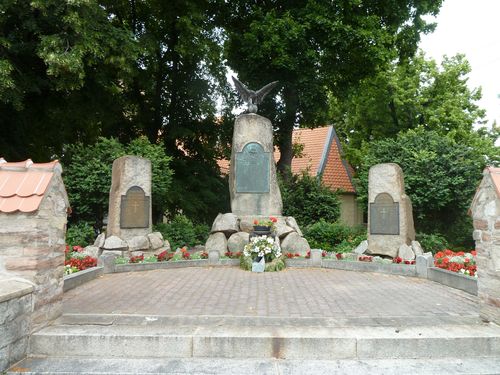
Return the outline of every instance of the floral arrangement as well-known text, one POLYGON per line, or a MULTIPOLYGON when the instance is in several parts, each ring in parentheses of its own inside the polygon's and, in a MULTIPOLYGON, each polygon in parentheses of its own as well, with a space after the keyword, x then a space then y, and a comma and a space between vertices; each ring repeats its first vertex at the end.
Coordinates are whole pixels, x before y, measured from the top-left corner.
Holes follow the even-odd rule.
POLYGON ((436 267, 447 270, 464 274, 473 277, 477 277, 477 273, 476 259, 477 253, 476 251, 466 252, 461 251, 459 252, 453 252, 452 250, 446 249, 435 254, 434 259, 434 263, 436 267))
POLYGON ((254 226, 261 226, 274 228, 275 223, 277 223, 277 218, 272 216, 270 216, 269 219, 260 220, 256 219, 255 218, 253 222, 254 226))
POLYGON ((65 275, 67 275, 83 270, 97 266, 97 259, 91 256, 84 254, 82 246, 75 246, 71 247, 68 245, 66 245, 65 254, 65 267, 64 271, 65 275))
POLYGON ((246 257, 251 257, 252 261, 259 257, 264 257, 266 262, 269 262, 276 258, 278 258, 282 255, 280 246, 273 237, 264 235, 265 236, 257 236, 252 238, 248 244, 244 246, 243 255, 246 257))

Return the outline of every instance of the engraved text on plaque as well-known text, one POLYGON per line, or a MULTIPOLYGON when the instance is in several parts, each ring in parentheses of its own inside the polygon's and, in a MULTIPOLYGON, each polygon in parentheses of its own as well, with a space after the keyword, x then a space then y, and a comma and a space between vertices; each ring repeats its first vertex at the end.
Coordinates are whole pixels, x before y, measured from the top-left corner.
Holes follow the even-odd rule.
POLYGON ((147 228, 149 224, 150 197, 145 196, 143 189, 137 186, 130 187, 126 194, 121 196, 120 217, 120 228, 147 228))
POLYGON ((270 190, 270 167, 271 157, 270 152, 265 152, 262 146, 258 143, 254 142, 250 142, 244 146, 242 152, 236 152, 235 169, 236 193, 268 193, 270 190))
POLYGON ((382 193, 377 195, 373 203, 370 203, 370 234, 381 235, 400 235, 399 220, 399 202, 394 202, 390 194, 386 193, 382 193))

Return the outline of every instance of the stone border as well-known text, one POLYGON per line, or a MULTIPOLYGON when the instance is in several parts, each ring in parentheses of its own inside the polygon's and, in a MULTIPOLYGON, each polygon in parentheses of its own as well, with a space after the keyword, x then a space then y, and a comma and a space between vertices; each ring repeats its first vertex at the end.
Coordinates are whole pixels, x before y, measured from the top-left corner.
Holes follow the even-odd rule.
POLYGON ((124 272, 145 271, 152 270, 177 268, 192 267, 199 267, 208 266, 209 264, 207 259, 201 259, 197 260, 188 260, 170 261, 150 263, 138 263, 120 264, 116 264, 113 272, 119 273, 124 272))
POLYGON ((63 291, 65 292, 90 281, 104 274, 104 267, 100 266, 96 266, 85 270, 79 271, 69 275, 64 275, 64 280, 63 291))
POLYGON ((286 267, 299 268, 305 268, 312 267, 312 262, 310 258, 285 258, 285 263, 286 267))
POLYGON ((428 268, 428 279, 453 288, 461 290, 473 295, 478 295, 478 284, 477 279, 469 276, 435 267, 428 268))
POLYGON ((344 270, 350 271, 373 272, 397 275, 412 277, 417 277, 416 265, 398 264, 387 264, 374 262, 352 261, 344 261, 329 259, 322 260, 322 268, 326 268, 344 270))

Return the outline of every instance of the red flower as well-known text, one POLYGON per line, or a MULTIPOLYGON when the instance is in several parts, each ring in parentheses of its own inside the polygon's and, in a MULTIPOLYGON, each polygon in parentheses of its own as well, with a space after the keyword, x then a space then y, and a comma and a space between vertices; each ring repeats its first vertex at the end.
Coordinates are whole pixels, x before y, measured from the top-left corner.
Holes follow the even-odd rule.
POLYGON ((305 258, 310 258, 311 254, 311 253, 310 249, 309 251, 307 251, 305 258))
POLYGON ((254 225, 258 225, 259 223, 257 219, 254 219, 253 223, 254 225))
POLYGON ((322 257, 326 257, 327 253, 327 252, 323 250, 322 253, 322 257))
POLYGON ((342 259, 342 254, 341 253, 337 253, 336 256, 337 259, 340 260, 342 259))
POLYGON ((138 263, 144 260, 144 255, 142 254, 138 256, 133 256, 129 259, 129 263, 138 263))
POLYGON ((474 256, 477 256, 477 251, 476 250, 472 250, 470 253, 474 256))
POLYGON ((202 253, 201 251, 200 258, 203 259, 207 259, 208 257, 208 252, 204 251, 202 253))
POLYGON ((294 254, 288 252, 289 253, 287 253, 284 255, 288 258, 293 258, 294 256, 294 254))
POLYGON ((277 218, 272 216, 270 216, 270 220, 274 223, 278 222, 277 221, 277 218))
POLYGON ((168 260, 167 259, 168 253, 166 250, 156 255, 157 259, 159 262, 164 261, 168 260))
POLYGON ((182 258, 185 259, 190 259, 190 253, 186 251, 184 252, 182 252, 182 258))

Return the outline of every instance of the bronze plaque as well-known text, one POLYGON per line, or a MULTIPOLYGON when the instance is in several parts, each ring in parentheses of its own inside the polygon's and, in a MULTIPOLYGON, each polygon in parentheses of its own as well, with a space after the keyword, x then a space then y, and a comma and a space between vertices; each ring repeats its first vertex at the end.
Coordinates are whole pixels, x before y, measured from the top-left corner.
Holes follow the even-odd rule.
POLYGON ((246 144, 241 152, 236 153, 235 173, 236 187, 236 193, 268 193, 270 190, 270 169, 271 157, 270 152, 265 152, 262 146, 259 143, 251 142, 246 144))
POLYGON ((374 203, 370 203, 370 234, 383 235, 400 235, 399 220, 399 202, 394 202, 391 196, 387 193, 381 193, 375 198, 374 203))
POLYGON ((143 189, 137 186, 130 187, 126 194, 121 197, 120 216, 120 228, 145 228, 149 227, 149 223, 150 197, 145 196, 143 189))

